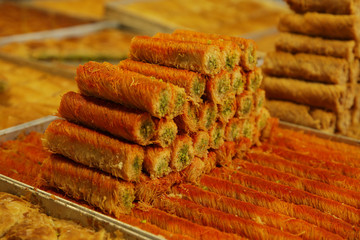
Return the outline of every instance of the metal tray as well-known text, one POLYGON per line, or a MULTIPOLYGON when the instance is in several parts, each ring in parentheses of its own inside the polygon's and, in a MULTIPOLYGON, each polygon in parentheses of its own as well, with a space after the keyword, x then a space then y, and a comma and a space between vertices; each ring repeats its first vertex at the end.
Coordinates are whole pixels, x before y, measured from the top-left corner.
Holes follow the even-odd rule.
POLYGON ((104 29, 111 28, 116 28, 121 26, 119 22, 111 21, 103 21, 100 22, 85 24, 64 28, 36 32, 21 34, 13 35, 0 38, 0 46, 16 42, 24 42, 34 40, 40 40, 48 38, 52 38, 59 39, 70 37, 78 37, 104 29))
POLYGON ((0 131, 0 143, 3 142, 16 139, 20 134, 28 134, 33 131, 42 133, 46 130, 47 126, 54 120, 59 118, 55 116, 47 116, 42 118, 41 118, 28 122, 15 126, 1 130, 0 131))
MULTIPOLYGON (((165 238, 155 235, 105 215, 54 195, 15 180, 0 174, 0 191, 10 193, 19 196, 23 196, 30 197, 29 201, 35 204, 39 204, 45 211, 45 213, 53 217, 62 219, 71 220, 83 226, 97 229, 100 227, 111 233, 117 230, 121 231, 123 234, 125 239, 134 240, 141 240, 145 239, 156 240, 161 240, 165 238)), ((13 140, 22 133, 26 134, 32 131, 40 132, 44 132, 47 126, 54 120, 59 118, 52 115, 26 123, 5 129, 0 131, 0 143, 9 140, 13 140)))
POLYGON ((320 131, 321 130, 314 129, 307 127, 294 124, 282 121, 280 121, 279 124, 280 127, 294 130, 298 131, 302 131, 306 133, 314 135, 321 138, 327 139, 333 141, 345 143, 353 145, 360 147, 360 140, 336 134, 332 134, 320 131))
MULTIPOLYGON (((89 227, 96 228, 100 226, 109 232, 114 232, 115 230, 119 230, 123 232, 126 239, 134 240, 143 239, 157 240, 164 239, 163 237, 154 235, 138 228, 122 222, 100 213, 64 199, 51 194, 28 185, 12 179, 0 174, 0 191, 6 192, 20 196, 30 196, 30 201, 34 203, 40 204, 48 215, 58 218, 72 220, 84 226, 89 227)), ((33 121, 9 128, 0 131, 0 143, 6 141, 15 139, 19 134, 32 132, 30 131, 44 132, 47 127, 53 120, 58 119, 58 117, 52 116, 48 116, 33 121)), ((301 131, 323 138, 332 140, 333 141, 342 142, 360 147, 360 141, 350 138, 332 134, 328 134, 320 131, 305 127, 280 121, 279 126, 285 128, 301 131)))
POLYGON ((19 196, 23 196, 32 203, 41 206, 47 215, 61 219, 71 220, 85 227, 96 229, 102 228, 106 230, 107 232, 112 233, 116 231, 122 231, 124 239, 135 240, 161 240, 165 238, 153 235, 140 229, 89 209, 43 191, 0 174, 0 191, 19 196))

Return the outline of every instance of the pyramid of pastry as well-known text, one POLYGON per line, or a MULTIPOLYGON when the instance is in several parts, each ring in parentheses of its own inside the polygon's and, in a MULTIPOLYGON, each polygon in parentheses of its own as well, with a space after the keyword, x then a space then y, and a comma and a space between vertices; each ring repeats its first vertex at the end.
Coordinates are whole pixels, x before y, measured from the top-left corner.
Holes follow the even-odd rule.
POLYGON ((276 52, 269 52, 264 61, 263 70, 265 74, 264 86, 268 98, 267 107, 273 115, 283 120, 306 126, 331 132, 346 134, 350 125, 359 123, 359 106, 357 98, 359 98, 358 82, 359 76, 359 61, 360 17, 359 13, 360 7, 358 2, 352 0, 344 1, 320 1, 310 0, 306 1, 292 0, 286 0, 293 12, 281 17, 278 26, 281 35, 276 43, 276 52))
POLYGON ((44 135, 44 145, 54 153, 45 166, 47 170, 44 177, 50 185, 61 189, 73 197, 84 200, 111 214, 129 213, 134 199, 139 198, 144 177, 148 183, 171 173, 190 172, 188 180, 192 179, 191 174, 202 174, 196 166, 215 165, 208 163, 208 153, 211 152, 218 164, 225 165, 232 161, 232 156, 226 158, 227 151, 243 151, 260 141, 261 132, 265 127, 270 115, 264 107, 265 91, 259 88, 262 81, 262 72, 256 65, 256 47, 253 41, 240 38, 181 30, 178 30, 171 34, 157 34, 153 37, 139 36, 133 38, 130 47, 129 58, 116 65, 108 63, 89 62, 77 68, 76 81, 80 93, 68 92, 62 98, 58 112, 63 119, 52 122, 48 127, 44 135))

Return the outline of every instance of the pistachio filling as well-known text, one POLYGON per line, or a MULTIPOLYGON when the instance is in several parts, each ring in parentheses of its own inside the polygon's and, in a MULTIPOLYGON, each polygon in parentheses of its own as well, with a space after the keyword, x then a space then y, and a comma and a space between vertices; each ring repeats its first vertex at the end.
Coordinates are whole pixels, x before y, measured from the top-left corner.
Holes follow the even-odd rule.
POLYGON ((141 125, 140 130, 140 134, 144 139, 148 139, 152 137, 154 132, 154 126, 153 122, 149 121, 144 121, 141 125))
POLYGON ((264 129, 266 127, 268 118, 269 116, 263 112, 262 112, 259 120, 257 126, 259 127, 257 128, 261 130, 264 129))
POLYGON ((138 156, 137 155, 134 159, 132 166, 133 166, 133 171, 136 173, 140 173, 141 169, 141 165, 142 161, 140 157, 138 156))
POLYGON ((199 152, 201 152, 205 150, 209 143, 207 139, 203 138, 197 146, 198 153, 199 152))
POLYGON ((261 108, 262 107, 264 102, 264 98, 262 97, 260 97, 258 101, 257 108, 261 108))
POLYGON ((239 136, 240 132, 238 127, 237 124, 232 124, 231 129, 231 136, 232 140, 236 140, 239 136))
POLYGON ((225 76, 223 76, 218 82, 218 84, 217 91, 219 95, 220 95, 224 94, 230 90, 230 83, 229 79, 225 76))
POLYGON ((235 65, 235 61, 236 57, 234 54, 230 54, 226 56, 226 67, 229 69, 233 69, 235 65))
POLYGON ((178 159, 180 163, 184 166, 188 164, 190 161, 189 150, 189 146, 190 145, 186 144, 185 145, 184 144, 180 150, 179 149, 178 155, 178 159))
POLYGON ((253 64, 255 60, 253 53, 254 49, 252 45, 248 48, 247 54, 248 52, 248 62, 251 64, 253 64))
POLYGON ((176 97, 175 104, 175 112, 178 113, 181 111, 185 103, 186 95, 181 93, 178 93, 176 97))
POLYGON ((164 91, 161 95, 160 99, 159 108, 159 112, 161 116, 163 116, 168 113, 169 103, 169 97, 165 93, 164 91))
POLYGON ((198 122, 199 120, 199 118, 196 112, 196 109, 194 107, 190 106, 188 109, 188 115, 192 121, 194 121, 198 122))
POLYGON ((251 109, 252 104, 252 100, 249 98, 245 98, 243 101, 242 107, 241 109, 241 113, 245 115, 249 113, 251 109))
POLYGON ((209 60, 207 65, 209 70, 214 70, 218 68, 218 62, 216 58, 215 57, 211 57, 209 60))
POLYGON ((199 82, 199 78, 195 78, 197 79, 195 80, 192 88, 192 94, 195 96, 201 97, 205 90, 205 83, 200 81, 199 82))
POLYGON ((215 133, 214 131, 213 140, 214 138, 213 142, 214 146, 218 146, 218 145, 220 141, 221 137, 222 133, 221 135, 221 130, 220 128, 216 128, 215 133))
POLYGON ((121 195, 123 205, 128 208, 131 208, 133 205, 133 201, 134 199, 130 193, 126 188, 123 192, 122 197, 121 195))
POLYGON ((260 76, 259 76, 256 74, 252 80, 251 83, 251 89, 254 91, 259 87, 260 83, 260 76))
POLYGON ((160 138, 162 143, 166 146, 170 145, 174 140, 175 138, 175 134, 176 136, 174 129, 170 128, 167 128, 161 133, 160 138))
POLYGON ((241 89, 242 89, 244 84, 242 80, 242 77, 240 76, 236 77, 235 78, 233 84, 233 90, 236 92, 241 89))
POLYGON ((168 167, 169 158, 167 157, 163 157, 160 161, 159 159, 159 164, 157 165, 156 170, 155 169, 157 175, 160 176, 161 176, 168 172, 169 166, 168 167))
POLYGON ((206 129, 210 128, 212 124, 213 123, 216 116, 216 114, 214 110, 210 108, 206 113, 206 123, 205 125, 206 129))
POLYGON ((258 127, 260 130, 264 129, 266 125, 267 119, 265 116, 266 115, 262 115, 258 123, 258 127))
POLYGON ((228 98, 225 102, 223 106, 222 105, 222 110, 221 112, 223 116, 224 117, 226 118, 230 113, 231 115, 233 102, 234 99, 232 98, 228 98))
POLYGON ((252 132, 251 124, 249 122, 245 122, 243 126, 243 136, 247 138, 251 138, 252 132))

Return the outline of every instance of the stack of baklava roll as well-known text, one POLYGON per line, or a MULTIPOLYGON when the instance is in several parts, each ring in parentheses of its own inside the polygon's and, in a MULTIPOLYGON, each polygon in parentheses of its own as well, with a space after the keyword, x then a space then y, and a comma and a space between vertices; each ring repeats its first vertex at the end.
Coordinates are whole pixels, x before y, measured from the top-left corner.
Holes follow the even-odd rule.
POLYGON ((257 67, 256 46, 254 41, 246 39, 215 34, 202 33, 188 30, 179 29, 170 34, 158 33, 151 37, 141 36, 133 38, 130 47, 129 59, 124 60, 119 63, 120 68, 137 72, 144 75, 159 79, 165 82, 169 82, 185 89, 188 101, 185 105, 185 112, 174 118, 180 135, 190 136, 193 142, 194 153, 195 157, 204 158, 211 151, 220 149, 224 142, 237 142, 244 138, 250 139, 252 143, 258 142, 259 135, 270 115, 264 107, 265 93, 260 87, 263 78, 261 69, 257 67))
POLYGON ((253 144, 258 143, 259 137, 269 118, 269 112, 264 108, 265 92, 259 88, 262 81, 262 72, 256 65, 256 47, 254 42, 246 39, 179 30, 171 34, 158 34, 154 37, 138 36, 133 38, 130 47, 129 58, 117 64, 91 62, 78 66, 76 77, 79 93, 69 92, 63 95, 58 112, 63 119, 52 122, 48 127, 44 135, 43 145, 54 153, 45 166, 47 170, 43 177, 50 186, 59 188, 75 198, 82 199, 111 214, 129 213, 141 178, 145 173, 149 180, 163 177, 172 172, 181 172, 189 168, 191 172, 197 172, 200 160, 206 163, 208 152, 218 149, 226 142, 237 142, 246 137, 253 144), (189 167, 194 162, 193 169, 189 167))
POLYGON ((262 69, 265 75, 264 86, 268 100, 267 107, 272 115, 286 121, 326 131, 345 134, 351 124, 356 124, 359 120, 359 108, 353 99, 360 94, 357 86, 359 77, 359 62, 360 54, 359 50, 360 28, 360 4, 353 0, 340 1, 330 0, 321 1, 311 0, 285 0, 294 12, 281 17, 278 26, 280 35, 276 43, 276 52, 271 52, 266 55, 262 69))

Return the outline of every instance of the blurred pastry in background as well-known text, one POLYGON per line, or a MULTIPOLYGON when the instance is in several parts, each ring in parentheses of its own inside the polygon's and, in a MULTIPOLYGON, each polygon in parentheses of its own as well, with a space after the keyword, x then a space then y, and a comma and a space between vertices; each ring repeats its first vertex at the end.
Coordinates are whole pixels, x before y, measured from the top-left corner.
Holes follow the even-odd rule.
POLYGON ((31 5, 45 10, 50 11, 62 13, 73 16, 98 19, 103 19, 105 11, 105 7, 104 0, 56 0, 58 1, 50 0, 34 0, 36 1, 31 1, 31 5))
MULTIPOLYGON (((8 90, 9 86, 7 79, 5 78, 6 77, 0 74, 0 94, 4 93, 8 90)), ((1 105, 1 101, 0 103, 1 105)))
MULTIPOLYGON (((289 9, 273 1, 251 0, 225 0, 221 1, 213 0, 200 0, 196 1, 188 0, 158 0, 156 1, 119 1, 119 5, 112 4, 119 15, 116 17, 125 21, 125 15, 140 18, 144 21, 137 27, 140 27, 149 22, 167 27, 186 28, 197 31, 238 36, 246 33, 253 32, 262 31, 276 26, 279 18, 284 13, 289 12, 289 9)), ((131 23, 135 24, 135 18, 131 23)))
POLYGON ((27 59, 46 60, 77 61, 107 61, 114 60, 118 61, 126 58, 127 56, 131 38, 135 35, 128 32, 116 29, 106 29, 79 37, 71 37, 59 39, 48 39, 24 42, 11 43, 3 46, 0 48, 0 52, 13 55, 27 59))
POLYGON ((70 16, 64 14, 47 12, 40 9, 36 9, 32 7, 22 4, 15 4, 6 0, 5 2, 0 2, 0 37, 41 31, 62 28, 83 24, 87 23, 91 23, 92 21, 88 19, 70 16))

